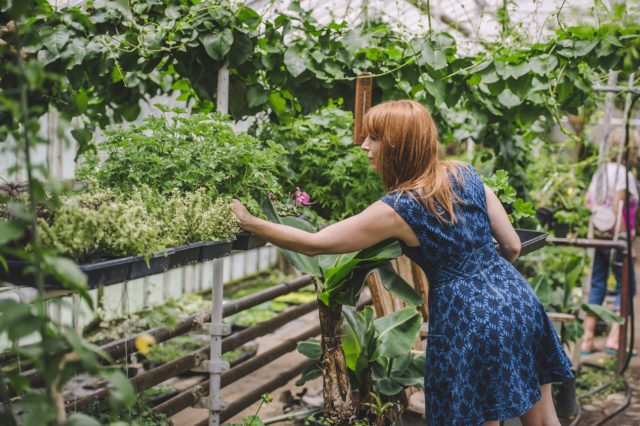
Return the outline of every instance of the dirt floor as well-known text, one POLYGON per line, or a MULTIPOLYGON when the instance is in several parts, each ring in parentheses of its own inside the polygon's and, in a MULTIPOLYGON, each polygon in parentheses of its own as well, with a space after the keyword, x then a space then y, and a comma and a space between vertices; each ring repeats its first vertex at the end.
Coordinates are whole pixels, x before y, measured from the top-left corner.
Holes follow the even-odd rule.
MULTIPOLYGON (((276 424, 284 426, 305 424, 301 421, 281 420, 287 413, 306 411, 311 407, 319 407, 322 403, 321 389, 322 385, 321 379, 317 379, 301 387, 295 386, 296 378, 271 393, 273 401, 260 407, 259 417, 268 424, 276 424)), ((299 353, 291 353, 260 369, 236 383, 223 388, 222 397, 228 401, 232 401, 250 390, 273 378, 280 372, 285 371, 305 359, 299 353)), ((598 396, 580 406, 579 418, 574 417, 560 420, 563 425, 584 426, 598 425, 607 416, 626 403, 626 393, 620 392, 601 397, 598 396)), ((623 412, 607 422, 606 425, 625 426, 640 426, 640 356, 632 358, 624 377, 633 392, 630 404, 623 412)), ((266 336, 257 340, 259 354, 278 344, 284 338, 298 333, 317 324, 317 313, 313 312, 289 323, 274 334, 266 336)), ((187 409, 171 418, 176 426, 190 426, 206 418, 209 413, 205 409, 187 409)), ((242 424, 242 418, 255 414, 260 403, 255 403, 221 424, 242 424)), ((640 298, 635 297, 636 327, 635 346, 640 352, 640 298)), ((599 363, 612 356, 602 352, 598 352, 587 356, 581 356, 579 362, 599 363)), ((419 414, 412 414, 403 424, 407 426, 423 424, 419 414)), ((420 411, 420 394, 413 396, 415 410, 420 411)), ((604 348, 605 336, 596 338, 596 346, 604 348)), ((508 426, 520 424, 517 420, 505 422, 508 426)), ((636 274, 639 278, 640 265, 636 264, 636 274)))

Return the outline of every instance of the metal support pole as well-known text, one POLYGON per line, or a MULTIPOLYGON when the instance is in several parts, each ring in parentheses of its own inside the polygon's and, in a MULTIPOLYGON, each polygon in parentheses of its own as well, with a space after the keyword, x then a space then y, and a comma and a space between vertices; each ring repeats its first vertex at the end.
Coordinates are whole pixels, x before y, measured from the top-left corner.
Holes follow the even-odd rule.
POLYGON ((217 111, 218 111, 224 114, 228 114, 229 86, 229 71, 228 64, 226 64, 218 71, 217 102, 217 111))
POLYGON ((625 364, 627 353, 627 341, 626 343, 628 312, 629 282, 630 277, 629 274, 629 266, 628 257, 626 253, 623 257, 622 278, 620 306, 620 315, 624 320, 624 321, 619 328, 617 363, 617 372, 620 373, 625 364))
POLYGON ((211 323, 207 324, 211 338, 211 348, 209 362, 202 363, 207 367, 210 374, 209 395, 207 398, 203 398, 202 403, 210 410, 209 419, 209 426, 220 426, 220 412, 225 410, 228 405, 225 401, 220 398, 220 389, 221 373, 229 369, 229 363, 221 361, 222 349, 222 337, 230 332, 229 326, 222 323, 223 313, 222 305, 223 293, 223 262, 221 258, 214 259, 213 268, 212 299, 212 308, 211 323))

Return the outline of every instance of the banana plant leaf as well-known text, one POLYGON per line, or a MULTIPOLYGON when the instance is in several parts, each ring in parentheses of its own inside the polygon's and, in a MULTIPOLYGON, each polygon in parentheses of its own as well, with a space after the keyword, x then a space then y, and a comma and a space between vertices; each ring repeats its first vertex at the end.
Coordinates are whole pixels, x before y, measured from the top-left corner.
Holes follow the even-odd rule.
MULTIPOLYGON (((307 256, 291 251, 282 249, 283 254, 288 261, 299 271, 307 273, 316 277, 322 277, 322 272, 317 258, 307 256)), ((267 198, 262 200, 261 205, 263 211, 266 217, 272 222, 290 226, 310 232, 315 232, 315 231, 308 222, 294 217, 280 217, 277 213, 271 201, 267 198)))
POLYGON ((364 370, 369 367, 370 359, 371 355, 375 352, 375 330, 373 320, 373 309, 369 306, 365 307, 363 311, 359 314, 353 307, 347 306, 343 306, 343 315, 345 320, 343 326, 345 331, 342 339, 342 343, 347 366, 354 373, 357 380, 360 381, 364 370))
POLYGON ((415 342, 422 323, 422 316, 413 308, 408 307, 378 319, 374 320, 374 326, 376 330, 377 350, 380 356, 391 358, 399 357, 409 352, 415 342))
POLYGON ((423 388, 424 372, 425 352, 418 352, 412 351, 399 358, 388 358, 380 357, 372 366, 372 379, 380 393, 387 395, 395 395, 407 387, 416 387, 423 388))
MULTIPOLYGON (((369 366, 380 358, 384 358, 383 363, 389 364, 391 359, 403 357, 409 353, 417 337, 422 321, 421 315, 413 308, 405 308, 381 318, 373 320, 373 311, 371 307, 367 307, 359 314, 353 307, 343 306, 344 324, 343 347, 346 359, 347 367, 355 373, 356 380, 360 381, 363 373, 369 366)), ((397 368, 404 371, 407 365, 402 366, 403 360, 399 360, 397 368)), ((408 357, 405 361, 409 361, 408 357)))
POLYGON ((593 315, 605 321, 615 322, 620 324, 624 323, 624 319, 620 316, 616 314, 612 311, 600 305, 594 304, 582 304, 581 307, 584 311, 593 315))
MULTIPOLYGON (((387 260, 400 256, 403 252, 397 240, 385 240, 358 252, 352 253, 311 257, 286 250, 282 250, 285 256, 293 266, 299 270, 315 276, 321 281, 321 293, 317 298, 328 306, 334 301, 346 305, 355 305, 366 278, 373 270, 378 272, 386 289, 410 305, 417 305, 423 302, 421 298, 411 286, 395 273, 387 260)), ((274 222, 291 226, 310 232, 314 232, 313 228, 306 221, 292 217, 279 217, 269 198, 261 202, 264 213, 268 219, 274 222)))

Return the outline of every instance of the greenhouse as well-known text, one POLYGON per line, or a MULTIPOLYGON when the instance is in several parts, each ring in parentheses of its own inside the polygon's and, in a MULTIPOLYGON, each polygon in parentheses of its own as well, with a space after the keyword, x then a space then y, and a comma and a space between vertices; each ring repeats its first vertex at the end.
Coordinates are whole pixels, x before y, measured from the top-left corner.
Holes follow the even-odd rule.
POLYGON ((636 291, 639 211, 640 101, 640 0, 3 0, 0 4, 0 426, 178 425, 487 425, 640 425, 640 365, 636 291))

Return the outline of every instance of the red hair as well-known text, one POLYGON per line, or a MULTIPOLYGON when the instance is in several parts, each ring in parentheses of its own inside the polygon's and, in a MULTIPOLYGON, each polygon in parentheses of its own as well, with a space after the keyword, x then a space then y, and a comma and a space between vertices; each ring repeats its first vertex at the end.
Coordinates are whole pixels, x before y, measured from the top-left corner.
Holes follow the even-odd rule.
POLYGON ((462 183, 463 179, 460 169, 468 167, 462 163, 438 161, 438 136, 435 124, 427 109, 418 102, 407 100, 385 102, 375 106, 368 111, 364 119, 364 131, 380 144, 377 156, 377 169, 381 175, 385 189, 389 192, 406 192, 415 197, 410 191, 416 191, 420 203, 433 213, 442 221, 449 223, 457 223, 454 211, 454 204, 461 201, 451 186, 450 175, 458 182, 462 183), (439 205, 442 209, 438 210, 439 205))

